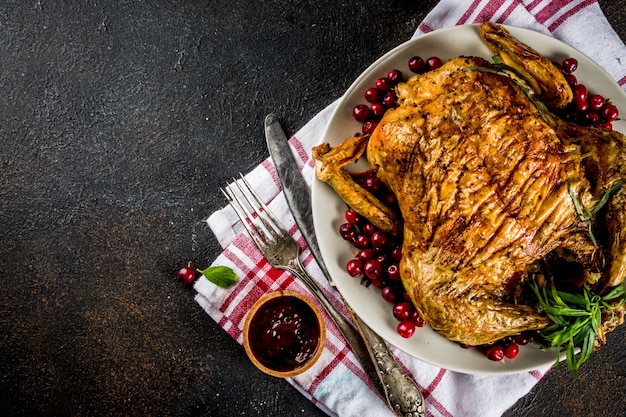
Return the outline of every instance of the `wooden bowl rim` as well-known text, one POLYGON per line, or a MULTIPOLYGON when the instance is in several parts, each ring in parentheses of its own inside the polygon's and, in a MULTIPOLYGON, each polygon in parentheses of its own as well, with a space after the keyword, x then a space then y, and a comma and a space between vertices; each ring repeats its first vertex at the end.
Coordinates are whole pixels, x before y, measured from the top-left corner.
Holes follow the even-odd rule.
POLYGON ((286 378, 295 376, 300 374, 311 368, 321 355, 324 349, 326 342, 326 325, 322 315, 318 307, 306 296, 294 290, 277 290, 265 294, 256 301, 247 313, 245 318, 243 332, 243 345, 247 355, 254 365, 263 372, 272 376, 280 378, 286 378), (261 363, 253 353, 250 346, 248 334, 251 320, 262 306, 269 301, 280 297, 294 297, 306 303, 314 313, 317 319, 319 327, 319 338, 316 349, 312 357, 300 367, 289 371, 279 371, 269 368, 261 363))

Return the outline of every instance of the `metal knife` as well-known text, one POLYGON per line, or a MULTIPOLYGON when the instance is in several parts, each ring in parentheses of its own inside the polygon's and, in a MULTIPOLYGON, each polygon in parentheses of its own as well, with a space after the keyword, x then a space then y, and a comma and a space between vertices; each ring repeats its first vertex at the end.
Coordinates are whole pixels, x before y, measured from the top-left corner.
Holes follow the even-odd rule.
MULTIPOLYGON (((377 389, 397 415, 408 417, 424 417, 424 398, 414 381, 402 370, 389 351, 383 339, 367 326, 352 310, 343 298, 341 298, 350 314, 356 329, 334 308, 325 308, 344 336, 347 342, 377 389)), ((314 230, 310 190, 302 176, 289 146, 287 138, 275 114, 268 114, 265 120, 265 130, 267 146, 276 168, 288 205, 301 232, 320 268, 332 286, 335 286, 323 261, 314 230)))

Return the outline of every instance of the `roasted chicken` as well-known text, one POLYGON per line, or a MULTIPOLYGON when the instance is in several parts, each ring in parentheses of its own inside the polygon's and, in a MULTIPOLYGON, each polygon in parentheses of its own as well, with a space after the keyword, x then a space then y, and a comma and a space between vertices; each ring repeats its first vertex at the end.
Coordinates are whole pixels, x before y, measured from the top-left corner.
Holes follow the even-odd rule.
POLYGON ((626 274, 626 186, 619 187, 626 177, 623 161, 626 154, 626 137, 620 133, 577 126, 556 117, 543 103, 552 108, 564 107, 573 96, 560 71, 547 59, 509 35, 501 26, 483 23, 480 34, 501 60, 516 71, 505 71, 480 57, 461 57, 449 60, 439 69, 416 76, 397 86, 398 106, 387 111, 371 136, 358 136, 332 148, 326 143, 313 149, 318 178, 329 183, 345 201, 380 228, 403 236, 403 256, 400 266, 402 283, 420 314, 433 329, 450 340, 469 345, 481 345, 522 331, 542 328, 549 324, 548 318, 534 306, 515 299, 512 289, 527 278, 531 266, 550 257, 566 258, 582 267, 573 285, 589 284, 602 291, 621 284, 626 274), (351 180, 343 167, 364 153, 382 181, 396 196, 401 216, 390 213, 378 200, 351 180), (584 217, 605 198, 611 199, 594 217, 584 217))

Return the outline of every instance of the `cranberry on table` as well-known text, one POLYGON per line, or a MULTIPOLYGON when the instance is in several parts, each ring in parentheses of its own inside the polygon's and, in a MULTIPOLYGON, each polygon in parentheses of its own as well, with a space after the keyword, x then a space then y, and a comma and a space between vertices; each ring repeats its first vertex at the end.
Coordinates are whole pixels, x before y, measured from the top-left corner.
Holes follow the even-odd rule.
POLYGON ((197 274, 196 270, 190 265, 187 266, 182 268, 178 271, 177 276, 180 281, 185 285, 193 283, 196 280, 197 274))

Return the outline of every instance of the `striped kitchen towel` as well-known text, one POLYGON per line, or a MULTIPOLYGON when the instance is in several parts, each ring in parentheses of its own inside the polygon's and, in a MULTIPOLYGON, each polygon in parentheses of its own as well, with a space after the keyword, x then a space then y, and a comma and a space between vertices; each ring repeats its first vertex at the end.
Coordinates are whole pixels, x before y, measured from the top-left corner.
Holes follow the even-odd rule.
MULTIPOLYGON (((489 21, 527 28, 551 35, 585 53, 609 72, 622 88, 626 88, 626 47, 607 22, 596 1, 584 0, 442 0, 416 29, 414 37, 445 27, 489 21), (588 37, 590 32, 594 32, 593 41, 588 37)), ((245 315, 253 303, 266 292, 281 289, 291 289, 304 293, 309 291, 288 273, 272 269, 245 232, 236 215, 228 206, 210 215, 208 223, 224 249, 213 265, 225 265, 234 269, 241 279, 236 285, 227 289, 217 287, 203 279, 196 282, 196 301, 233 338, 242 344, 242 329, 245 315)), ((463 374, 429 365, 391 347, 392 352, 405 369, 411 373, 425 396, 427 416, 499 416, 539 382, 550 367, 511 375, 481 376, 463 374)), ((330 416, 372 416, 381 417, 393 415, 371 384, 336 327, 328 320, 327 345, 319 361, 308 372, 286 380, 330 416)), ((334 304, 342 308, 338 295, 327 283, 301 236, 285 202, 274 166, 269 158, 245 176, 304 248, 301 258, 305 266, 334 304)), ((315 176, 310 149, 320 142, 322 133, 335 107, 337 101, 317 115, 293 136, 290 141, 304 176, 310 186, 315 176)))

